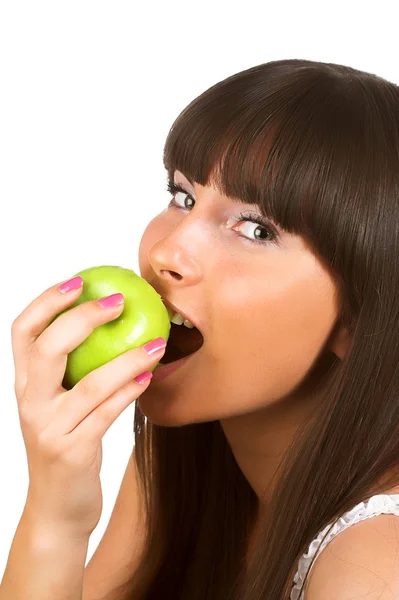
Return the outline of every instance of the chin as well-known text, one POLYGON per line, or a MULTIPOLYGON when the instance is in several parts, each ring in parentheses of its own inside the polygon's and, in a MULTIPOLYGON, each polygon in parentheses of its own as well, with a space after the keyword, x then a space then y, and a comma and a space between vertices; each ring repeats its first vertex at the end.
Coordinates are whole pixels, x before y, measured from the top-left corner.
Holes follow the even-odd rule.
POLYGON ((137 400, 141 411, 148 421, 149 422, 155 425, 166 427, 181 427, 192 423, 188 417, 187 412, 182 413, 182 411, 176 410, 176 406, 174 407, 159 400, 148 394, 148 389, 137 400))
POLYGON ((212 421, 218 418, 217 415, 209 415, 205 414, 203 405, 201 413, 201 406, 197 402, 194 406, 187 401, 187 395, 174 399, 170 398, 165 392, 162 394, 156 393, 154 389, 151 390, 151 384, 137 400, 140 410, 150 423, 160 426, 169 427, 181 427, 192 424, 212 421))

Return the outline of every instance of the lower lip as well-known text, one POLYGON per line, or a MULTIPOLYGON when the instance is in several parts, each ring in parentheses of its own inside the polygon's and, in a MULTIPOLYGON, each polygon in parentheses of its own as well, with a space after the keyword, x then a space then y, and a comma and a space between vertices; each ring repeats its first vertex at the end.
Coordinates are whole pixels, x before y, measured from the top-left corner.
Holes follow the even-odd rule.
POLYGON ((153 374, 152 381, 160 381, 166 378, 172 373, 188 362, 190 359, 198 353, 198 349, 197 351, 183 358, 164 365, 160 364, 154 369, 153 374))

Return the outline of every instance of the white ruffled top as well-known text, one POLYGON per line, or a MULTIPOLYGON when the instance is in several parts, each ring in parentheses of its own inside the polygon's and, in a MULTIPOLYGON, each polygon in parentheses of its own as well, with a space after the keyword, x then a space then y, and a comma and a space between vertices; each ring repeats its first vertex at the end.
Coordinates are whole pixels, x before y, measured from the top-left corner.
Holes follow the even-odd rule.
MULTIPOLYGON (((298 565, 298 569, 294 578, 294 585, 291 591, 290 600, 303 600, 304 594, 299 594, 309 566, 315 554, 318 556, 328 543, 343 530, 360 521, 382 514, 394 514, 399 516, 399 494, 378 494, 373 496, 367 502, 361 502, 352 509, 343 514, 333 527, 320 546, 321 541, 332 523, 328 524, 309 545, 308 552, 303 554, 299 560, 298 565)), ((315 563, 312 564, 312 570, 315 563)))

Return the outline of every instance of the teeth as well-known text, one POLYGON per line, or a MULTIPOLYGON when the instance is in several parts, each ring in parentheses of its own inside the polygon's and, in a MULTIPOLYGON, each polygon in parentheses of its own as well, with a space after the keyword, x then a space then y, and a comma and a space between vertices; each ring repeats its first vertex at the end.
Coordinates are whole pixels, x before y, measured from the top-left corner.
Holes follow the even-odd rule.
POLYGON ((176 312, 173 316, 171 320, 171 322, 177 325, 180 325, 185 324, 183 325, 190 329, 194 328, 194 326, 189 320, 184 318, 183 316, 176 312))

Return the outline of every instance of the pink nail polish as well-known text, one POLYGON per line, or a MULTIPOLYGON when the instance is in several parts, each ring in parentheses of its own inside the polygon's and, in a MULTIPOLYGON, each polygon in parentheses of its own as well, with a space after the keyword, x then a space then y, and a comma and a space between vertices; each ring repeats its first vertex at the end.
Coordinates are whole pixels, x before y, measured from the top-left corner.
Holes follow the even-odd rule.
POLYGON ((124 300, 124 296, 120 293, 116 293, 98 300, 98 304, 103 308, 113 308, 123 304, 124 300))
POLYGON ((142 384, 146 382, 152 378, 153 374, 149 371, 145 371, 134 379, 137 383, 142 384))
POLYGON ((143 350, 149 355, 151 355, 162 349, 166 348, 166 341, 161 337, 160 337, 151 341, 143 346, 143 350))
POLYGON ((83 286, 83 281, 82 277, 78 276, 76 276, 60 285, 58 290, 62 293, 66 293, 75 290, 83 286))

